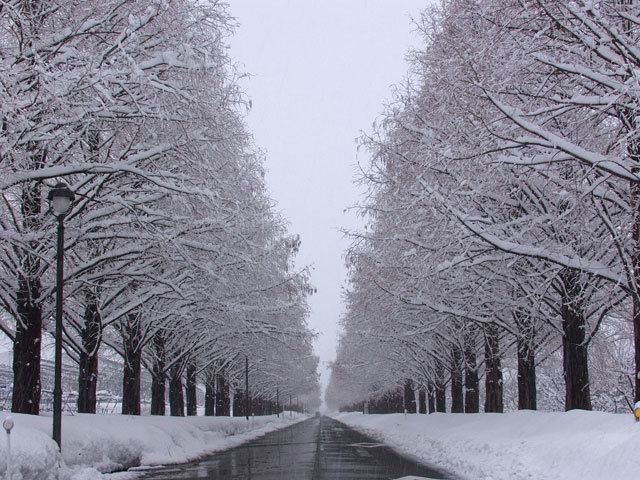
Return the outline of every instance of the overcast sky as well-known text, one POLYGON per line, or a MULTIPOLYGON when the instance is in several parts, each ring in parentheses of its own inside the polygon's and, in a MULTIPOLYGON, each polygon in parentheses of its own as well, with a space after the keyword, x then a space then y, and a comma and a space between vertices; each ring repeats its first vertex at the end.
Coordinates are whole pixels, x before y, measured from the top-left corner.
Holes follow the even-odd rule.
POLYGON ((401 82, 406 75, 405 54, 410 47, 418 46, 420 41, 411 22, 427 4, 427 0, 231 0, 230 11, 240 25, 231 41, 231 54, 252 77, 242 83, 253 105, 247 121, 258 146, 267 152, 267 184, 272 196, 278 203, 278 208, 290 222, 289 231, 301 235, 302 247, 297 264, 313 264, 312 281, 319 291, 309 299, 312 310, 309 326, 320 334, 315 346, 322 363, 323 384, 327 382, 326 364, 335 358, 339 318, 343 310, 341 292, 346 276, 343 254, 349 243, 339 231, 341 227, 353 228, 359 224, 354 214, 342 212, 358 201, 359 193, 353 181, 357 173, 357 161, 366 162, 366 151, 356 152, 356 139, 362 131, 370 131, 372 123, 381 112, 385 102, 391 99, 392 86, 401 82))

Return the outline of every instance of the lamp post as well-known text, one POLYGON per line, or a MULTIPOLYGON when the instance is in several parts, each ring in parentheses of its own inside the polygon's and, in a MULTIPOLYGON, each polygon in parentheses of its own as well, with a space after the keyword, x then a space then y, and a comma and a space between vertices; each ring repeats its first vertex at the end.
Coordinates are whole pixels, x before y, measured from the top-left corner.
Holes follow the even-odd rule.
POLYGON ((245 399, 245 403, 246 419, 249 420, 250 401, 249 392, 249 375, 248 370, 249 372, 248 361, 248 356, 245 356, 245 392, 246 394, 245 399))
POLYGON ((62 369, 62 325, 63 303, 63 262, 64 240, 64 218, 70 208, 75 196, 73 192, 63 183, 59 183, 48 193, 48 199, 54 214, 58 220, 56 257, 57 261, 56 296, 55 348, 54 378, 53 421, 53 438, 61 451, 61 427, 62 393, 61 375, 62 369))
POLYGON ((7 441, 7 456, 6 460, 7 466, 5 475, 6 479, 11 480, 12 476, 11 453, 11 442, 10 438, 11 431, 14 426, 14 422, 10 415, 4 419, 2 425, 6 432, 7 436, 6 443, 7 441))

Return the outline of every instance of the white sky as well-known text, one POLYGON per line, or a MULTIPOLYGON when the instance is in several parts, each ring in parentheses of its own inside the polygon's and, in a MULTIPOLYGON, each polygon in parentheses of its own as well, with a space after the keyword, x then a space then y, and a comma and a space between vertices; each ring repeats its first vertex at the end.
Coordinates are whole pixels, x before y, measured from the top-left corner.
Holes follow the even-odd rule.
MULTIPOLYGON (((391 99, 392 85, 401 83, 407 71, 405 55, 409 47, 421 44, 410 19, 428 4, 430 0, 230 0, 230 11, 240 25, 231 41, 231 54, 244 70, 252 75, 243 85, 253 105, 247 121, 258 146, 267 152, 267 183, 272 196, 278 203, 278 208, 290 222, 289 231, 301 235, 302 247, 297 260, 298 265, 313 264, 312 282, 319 292, 310 298, 312 312, 309 321, 310 327, 320 333, 315 352, 321 357, 323 384, 328 381, 326 366, 335 356, 338 334, 338 321, 343 308, 341 292, 346 276, 343 254, 349 243, 338 230, 342 227, 352 228, 359 223, 353 213, 342 213, 359 200, 359 193, 353 182, 357 172, 356 139, 362 131, 370 131, 372 123, 381 112, 385 102, 391 99)), ((361 161, 366 162, 366 151, 360 151, 361 161)))

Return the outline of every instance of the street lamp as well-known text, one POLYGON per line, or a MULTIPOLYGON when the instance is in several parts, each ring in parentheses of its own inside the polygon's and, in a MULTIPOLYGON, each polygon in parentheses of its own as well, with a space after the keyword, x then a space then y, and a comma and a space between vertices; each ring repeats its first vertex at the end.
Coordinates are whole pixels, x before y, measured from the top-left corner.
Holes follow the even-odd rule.
POLYGON ((7 441, 7 453, 6 464, 7 462, 5 477, 6 479, 11 480, 12 478, 11 452, 11 438, 10 434, 14 426, 14 422, 11 416, 7 416, 3 422, 2 425, 6 432, 7 436, 6 443, 7 441))
POLYGON ((249 375, 248 356, 245 356, 245 394, 246 392, 245 401, 246 419, 249 420, 250 401, 249 392, 249 375))
POLYGON ((55 345, 54 383, 53 420, 53 438, 61 451, 61 427, 62 393, 61 377, 62 365, 62 325, 63 303, 63 262, 64 240, 64 218, 70 208, 75 196, 73 192, 63 183, 59 183, 48 193, 48 199, 54 214, 58 220, 56 257, 57 261, 56 302, 55 345))

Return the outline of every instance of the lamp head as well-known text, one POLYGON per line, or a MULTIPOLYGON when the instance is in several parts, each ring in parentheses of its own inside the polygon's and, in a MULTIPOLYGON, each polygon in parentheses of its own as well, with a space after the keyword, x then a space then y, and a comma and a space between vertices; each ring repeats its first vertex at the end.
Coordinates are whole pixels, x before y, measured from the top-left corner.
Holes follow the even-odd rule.
POLYGON ((71 191, 65 183, 58 183, 55 187, 51 189, 48 195, 48 199, 55 215, 58 216, 65 216, 75 198, 73 191, 71 191))
POLYGON ((8 435, 9 434, 14 426, 14 422, 11 416, 7 416, 3 422, 3 427, 6 431, 8 435))

